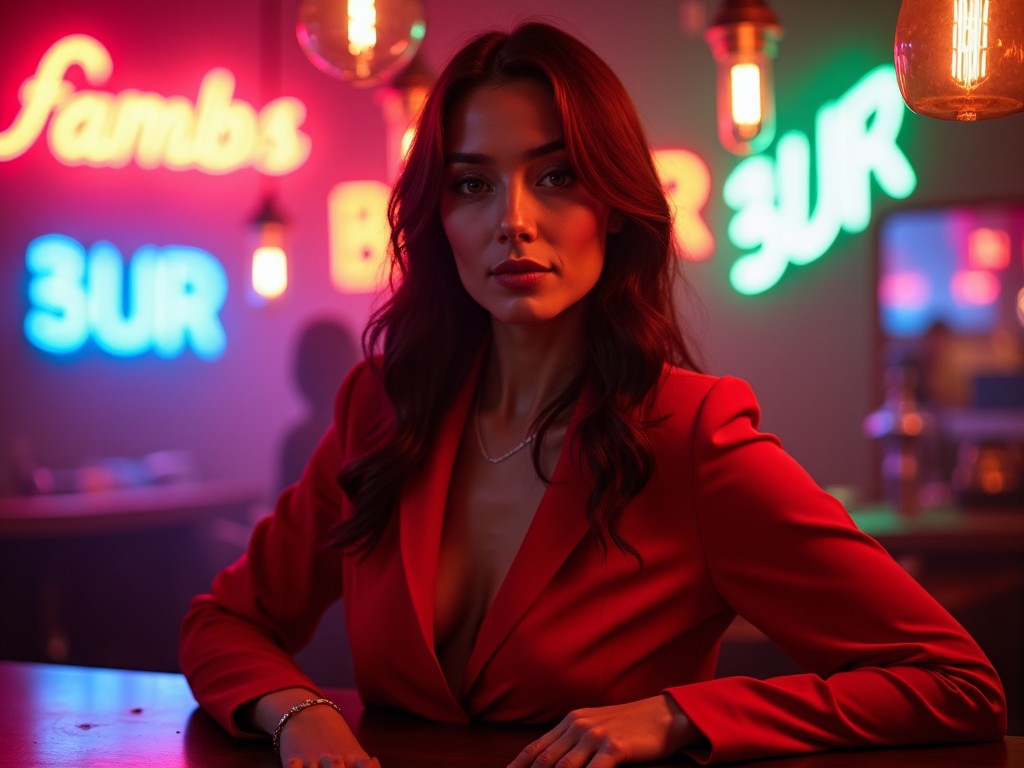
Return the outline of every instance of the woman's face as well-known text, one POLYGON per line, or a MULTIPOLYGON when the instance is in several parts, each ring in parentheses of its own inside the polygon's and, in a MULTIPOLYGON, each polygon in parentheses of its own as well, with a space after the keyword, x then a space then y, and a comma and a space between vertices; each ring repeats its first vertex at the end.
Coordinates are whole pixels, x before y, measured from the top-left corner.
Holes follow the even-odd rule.
POLYGON ((564 144, 560 122, 550 90, 538 81, 521 80, 475 88, 455 106, 447 127, 445 152, 446 180, 440 203, 442 222, 453 251, 461 280, 469 294, 499 322, 513 324, 534 323, 552 319, 580 302, 596 284, 604 264, 609 208, 591 196, 574 174, 564 144))

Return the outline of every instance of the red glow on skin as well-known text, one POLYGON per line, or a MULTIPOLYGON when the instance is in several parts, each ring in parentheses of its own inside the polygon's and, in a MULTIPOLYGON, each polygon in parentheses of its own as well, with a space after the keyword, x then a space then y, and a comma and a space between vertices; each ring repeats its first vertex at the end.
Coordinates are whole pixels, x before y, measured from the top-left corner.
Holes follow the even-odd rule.
POLYGON ((474 88, 453 107, 445 148, 447 177, 440 201, 441 218, 462 284, 471 297, 499 323, 512 325, 545 322, 558 318, 588 295, 600 278, 603 268, 609 221, 609 208, 591 195, 571 167, 553 97, 547 87, 528 79, 474 88))
POLYGON ((985 269, 992 270, 1003 269, 1009 266, 1011 258, 1009 233, 1001 229, 981 227, 971 231, 968 235, 967 242, 968 262, 972 269, 985 269))
POLYGON ((951 287, 954 300, 959 303, 967 305, 984 306, 994 303, 1000 294, 1000 282, 991 272, 980 270, 973 271, 958 271, 952 276, 951 287))

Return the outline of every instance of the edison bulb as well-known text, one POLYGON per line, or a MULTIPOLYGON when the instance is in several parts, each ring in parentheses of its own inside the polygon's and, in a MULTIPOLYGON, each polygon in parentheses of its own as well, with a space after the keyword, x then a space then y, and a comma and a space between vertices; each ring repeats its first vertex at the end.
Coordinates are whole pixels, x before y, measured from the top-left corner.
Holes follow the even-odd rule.
POLYGON ((934 118, 967 122, 1000 117, 1024 110, 1024 2, 1020 0, 903 0, 898 17, 894 46, 894 60, 899 88, 907 104, 914 112, 934 118))
POLYGON ((424 14, 421 0, 305 0, 300 4, 296 33, 301 48, 313 64, 328 75, 361 86, 373 86, 384 82, 402 70, 411 60, 419 48, 425 32, 424 14))

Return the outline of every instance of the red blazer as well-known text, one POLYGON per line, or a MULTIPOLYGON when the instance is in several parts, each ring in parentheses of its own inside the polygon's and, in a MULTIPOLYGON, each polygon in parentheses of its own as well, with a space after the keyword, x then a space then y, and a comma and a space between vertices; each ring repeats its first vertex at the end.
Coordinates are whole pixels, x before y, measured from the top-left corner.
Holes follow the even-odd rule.
MULTIPOLYGON (((650 483, 623 514, 621 532, 643 557, 643 567, 611 545, 604 553, 584 519, 590 483, 568 440, 525 539, 480 628, 461 691, 450 691, 435 655, 432 627, 439 544, 449 479, 477 380, 474 372, 445 416, 427 466, 403 491, 399 514, 372 555, 362 562, 321 546, 328 531, 352 510, 335 481, 343 462, 366 451, 391 410, 374 373, 364 364, 353 370, 338 394, 334 424, 318 447, 300 482, 282 495, 273 514, 257 524, 247 554, 217 577, 210 594, 195 598, 182 628, 181 665, 201 706, 237 735, 233 712, 248 700, 287 686, 315 687, 289 657, 307 642, 326 606, 343 596, 358 689, 366 702, 390 705, 439 721, 556 722, 572 709, 626 702, 668 691, 710 742, 710 749, 694 756, 703 761, 733 760, 848 746, 995 739, 1005 732, 1004 698, 996 672, 966 632, 781 449, 776 437, 758 432, 759 407, 746 384, 668 368, 651 416, 665 418, 649 431, 658 464, 650 483), (802 666, 806 673, 765 680, 739 677, 713 679, 721 636, 736 614, 745 616, 802 666)), ((572 414, 568 436, 590 405, 585 395, 572 414)))

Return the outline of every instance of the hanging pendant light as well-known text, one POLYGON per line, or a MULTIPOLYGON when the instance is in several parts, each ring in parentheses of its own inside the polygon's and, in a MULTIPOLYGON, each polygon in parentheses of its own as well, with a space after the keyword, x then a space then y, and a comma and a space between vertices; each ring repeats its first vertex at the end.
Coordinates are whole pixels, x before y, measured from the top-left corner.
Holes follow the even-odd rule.
POLYGON ((894 58, 899 88, 908 106, 916 113, 933 118, 968 122, 1005 116, 1024 110, 1024 0, 903 0, 897 22, 894 47, 894 58))
POLYGON ((719 139, 726 149, 738 155, 748 155, 765 149, 773 140, 775 132, 775 116, 772 62, 777 53, 777 44, 782 35, 782 29, 777 16, 764 0, 721 0, 704 36, 717 63, 717 122, 719 139))
MULTIPOLYGON (((288 263, 285 247, 285 220, 279 210, 277 202, 277 180, 262 174, 260 181, 262 189, 261 200, 256 213, 249 220, 251 252, 251 284, 250 301, 258 307, 281 296, 288 287, 288 263)), ((259 55, 260 67, 260 90, 263 102, 280 97, 282 89, 281 40, 281 27, 282 0, 261 0, 259 55)))
POLYGON ((302 0, 298 13, 296 33, 301 48, 313 64, 328 75, 361 86, 378 85, 393 76, 408 64, 418 49, 425 34, 424 12, 420 0, 302 0))
POLYGON ((255 236, 255 242, 252 254, 251 281, 253 294, 259 301, 276 299, 284 293, 288 285, 288 263, 284 240, 285 220, 278 208, 273 194, 266 194, 258 211, 250 222, 255 236))
POLYGON ((403 166, 415 134, 415 124, 430 88, 435 80, 434 73, 418 53, 405 68, 377 91, 376 100, 382 110, 386 128, 387 169, 388 179, 394 180, 403 166))

